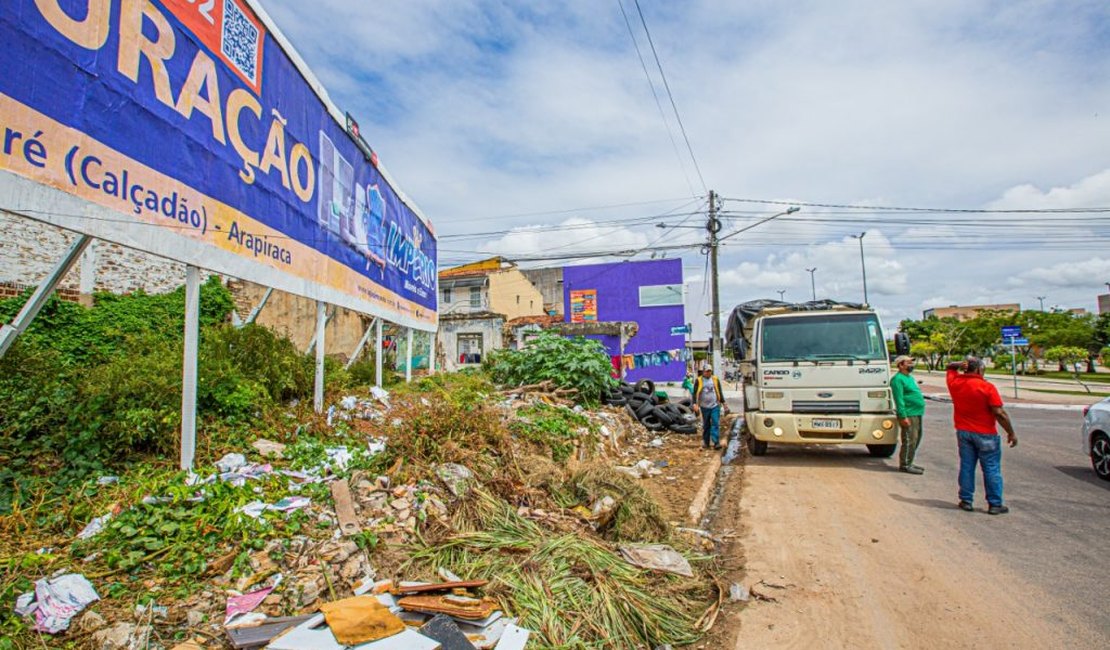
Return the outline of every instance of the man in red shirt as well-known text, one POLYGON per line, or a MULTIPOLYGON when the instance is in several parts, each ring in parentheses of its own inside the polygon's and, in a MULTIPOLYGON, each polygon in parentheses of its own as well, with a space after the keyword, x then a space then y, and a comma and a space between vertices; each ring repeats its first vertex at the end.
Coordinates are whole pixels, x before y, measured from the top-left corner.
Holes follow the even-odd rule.
POLYGON ((996 424, 1000 424, 1007 433, 1007 441, 1010 447, 1017 446, 1017 438, 997 388, 984 378, 985 367, 981 359, 970 357, 963 361, 950 364, 947 368, 947 387, 953 403, 955 428, 957 433, 960 463, 959 474, 959 509, 973 511, 976 463, 982 466, 989 515, 1004 514, 1010 510, 1002 501, 1003 483, 1001 471, 1002 447, 996 424))

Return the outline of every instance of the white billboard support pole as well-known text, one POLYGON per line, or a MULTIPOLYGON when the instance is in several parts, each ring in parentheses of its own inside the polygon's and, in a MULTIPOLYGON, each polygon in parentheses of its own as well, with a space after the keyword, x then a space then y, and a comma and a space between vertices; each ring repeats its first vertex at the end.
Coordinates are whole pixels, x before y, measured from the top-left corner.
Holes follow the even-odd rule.
POLYGON ((66 275, 92 241, 92 237, 85 235, 80 235, 74 242, 64 256, 55 266, 48 275, 38 286, 33 294, 10 324, 4 324, 0 329, 0 359, 4 356, 16 338, 26 330, 37 315, 62 278, 66 275))
POLYGON ((406 356, 405 375, 406 383, 411 383, 412 377, 412 356, 413 336, 413 332, 412 328, 407 328, 406 356))
POLYGON ((373 331, 378 318, 376 316, 366 329, 359 342, 356 348, 348 360, 345 367, 347 370, 355 363, 360 356, 373 331))
POLYGON ((433 376, 436 372, 436 343, 437 331, 431 331, 427 333, 430 339, 429 344, 429 374, 433 376))
POLYGON ((314 339, 316 350, 314 393, 314 408, 317 413, 322 412, 324 401, 324 362, 326 345, 325 344, 325 331, 327 320, 327 304, 322 301, 317 301, 316 333, 314 339))
POLYGON ((193 465, 195 454, 196 426, 197 362, 199 342, 199 268, 188 264, 186 271, 185 311, 182 398, 180 468, 189 471, 193 465))
MULTIPOLYGON (((308 345, 306 349, 306 354, 311 354, 315 348, 317 343, 319 333, 319 329, 313 336, 308 345)), ((337 310, 333 310, 329 313, 325 312, 325 326, 335 314, 337 310)))
POLYGON ((382 319, 378 318, 375 323, 376 339, 375 366, 375 383, 377 387, 382 387, 383 352, 382 347, 383 339, 382 328, 382 319))

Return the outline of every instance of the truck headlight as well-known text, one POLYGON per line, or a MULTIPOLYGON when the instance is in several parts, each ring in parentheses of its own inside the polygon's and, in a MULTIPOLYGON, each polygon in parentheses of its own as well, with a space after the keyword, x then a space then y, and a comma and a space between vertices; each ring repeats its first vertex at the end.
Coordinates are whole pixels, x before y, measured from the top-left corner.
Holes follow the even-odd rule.
POLYGON ((882 439, 884 434, 882 430, 877 429, 872 432, 873 437, 877 440, 882 439))
POLYGON ((773 434, 776 436, 782 436, 783 434, 783 429, 780 427, 775 427, 773 430, 773 434))
POLYGON ((881 425, 884 430, 889 430, 893 428, 895 424, 893 420, 889 419, 883 420, 881 425))
POLYGON ((768 417, 763 420, 763 423, 765 427, 769 428, 773 426, 774 422, 773 418, 768 417))

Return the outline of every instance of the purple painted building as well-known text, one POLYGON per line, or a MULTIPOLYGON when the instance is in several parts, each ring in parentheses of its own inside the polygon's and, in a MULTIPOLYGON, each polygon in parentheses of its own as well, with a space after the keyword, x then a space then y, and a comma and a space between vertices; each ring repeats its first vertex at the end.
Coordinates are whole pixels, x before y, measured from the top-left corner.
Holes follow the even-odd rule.
MULTIPOLYGON (((671 334, 671 328, 685 325, 682 265, 681 259, 646 260, 563 267, 563 312, 565 322, 591 322, 635 321, 639 326, 638 333, 627 342, 623 355, 631 355, 635 368, 625 371, 625 378, 631 382, 644 378, 660 381, 681 381, 685 373, 685 334, 671 334)), ((590 336, 601 341, 611 356, 621 355, 619 336, 590 336)))

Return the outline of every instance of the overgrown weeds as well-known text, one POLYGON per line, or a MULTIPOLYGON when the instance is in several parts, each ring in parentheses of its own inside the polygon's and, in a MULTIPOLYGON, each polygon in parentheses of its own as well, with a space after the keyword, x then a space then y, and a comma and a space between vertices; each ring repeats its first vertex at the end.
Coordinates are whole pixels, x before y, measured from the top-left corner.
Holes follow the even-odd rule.
POLYGON ((486 356, 483 366, 496 383, 511 386, 518 386, 550 381, 558 388, 576 388, 575 401, 585 405, 596 405, 614 382, 610 375, 612 368, 608 355, 600 342, 579 336, 568 339, 552 331, 544 331, 521 350, 506 349, 493 351, 486 356))

